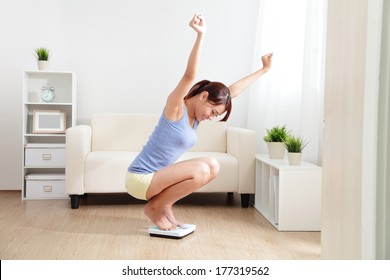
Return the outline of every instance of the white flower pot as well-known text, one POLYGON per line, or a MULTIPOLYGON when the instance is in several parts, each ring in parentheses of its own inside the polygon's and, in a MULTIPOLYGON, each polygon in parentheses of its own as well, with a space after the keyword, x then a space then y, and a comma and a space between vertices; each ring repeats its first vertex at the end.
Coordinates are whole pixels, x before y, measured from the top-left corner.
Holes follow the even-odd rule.
POLYGON ((268 149, 269 153, 269 158, 272 159, 283 159, 285 154, 285 147, 283 142, 267 142, 268 149))
POLYGON ((290 153, 289 151, 288 156, 288 158, 289 164, 295 166, 299 166, 301 164, 302 154, 303 153, 290 153))
POLYGON ((43 70, 41 71, 48 70, 49 68, 49 61, 42 61, 38 60, 38 70, 43 70))

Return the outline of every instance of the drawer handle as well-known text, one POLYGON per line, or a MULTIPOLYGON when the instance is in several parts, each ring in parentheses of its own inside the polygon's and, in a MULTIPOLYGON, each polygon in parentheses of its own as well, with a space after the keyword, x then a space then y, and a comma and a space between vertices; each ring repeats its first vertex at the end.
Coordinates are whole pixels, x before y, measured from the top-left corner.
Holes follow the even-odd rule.
POLYGON ((51 154, 42 154, 42 159, 45 160, 51 160, 51 154))
POLYGON ((52 192, 52 186, 43 186, 43 191, 46 192, 52 192))

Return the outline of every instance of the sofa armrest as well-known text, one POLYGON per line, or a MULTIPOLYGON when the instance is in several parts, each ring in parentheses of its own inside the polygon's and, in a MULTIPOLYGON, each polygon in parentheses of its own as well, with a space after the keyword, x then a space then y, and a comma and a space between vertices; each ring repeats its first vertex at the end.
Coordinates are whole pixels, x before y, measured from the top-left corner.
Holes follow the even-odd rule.
POLYGON ((229 127, 227 129, 227 152, 235 156, 238 160, 239 175, 238 173, 239 180, 238 193, 243 194, 253 194, 255 190, 255 165, 256 143, 256 132, 248 129, 229 127))
POLYGON ((92 133, 91 126, 85 125, 79 125, 67 129, 66 134, 66 161, 65 168, 66 178, 65 183, 66 189, 66 193, 70 195, 79 195, 84 194, 84 172, 85 160, 87 155, 91 150, 91 139, 92 133))

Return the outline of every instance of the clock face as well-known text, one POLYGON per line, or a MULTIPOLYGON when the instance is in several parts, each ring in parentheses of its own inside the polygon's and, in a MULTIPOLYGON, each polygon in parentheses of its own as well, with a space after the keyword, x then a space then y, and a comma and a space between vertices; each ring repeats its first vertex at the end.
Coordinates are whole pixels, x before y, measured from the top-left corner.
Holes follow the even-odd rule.
POLYGON ((42 89, 40 96, 42 101, 47 102, 51 102, 53 101, 55 96, 54 92, 54 88, 53 87, 43 86, 42 89))

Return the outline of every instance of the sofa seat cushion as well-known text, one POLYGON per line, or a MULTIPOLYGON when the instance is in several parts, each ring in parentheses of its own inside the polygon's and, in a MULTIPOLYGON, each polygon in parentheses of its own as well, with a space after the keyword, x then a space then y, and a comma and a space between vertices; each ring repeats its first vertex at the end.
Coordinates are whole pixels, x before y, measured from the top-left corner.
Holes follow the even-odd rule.
MULTIPOLYGON (((85 168, 84 179, 85 193, 120 193, 127 192, 125 186, 125 176, 129 165, 134 159, 139 152, 113 151, 95 151, 88 153, 85 162, 85 168)), ((238 161, 233 155, 225 153, 213 152, 187 152, 180 157, 178 161, 186 160, 199 157, 214 157, 219 161, 221 168, 219 175, 211 182, 199 190, 199 192, 238 192, 238 161)))
POLYGON ((88 153, 85 162, 85 168, 84 179, 85 193, 114 193, 127 192, 125 185, 125 178, 128 166, 134 160, 138 153, 139 152, 111 151, 96 151, 88 153))

